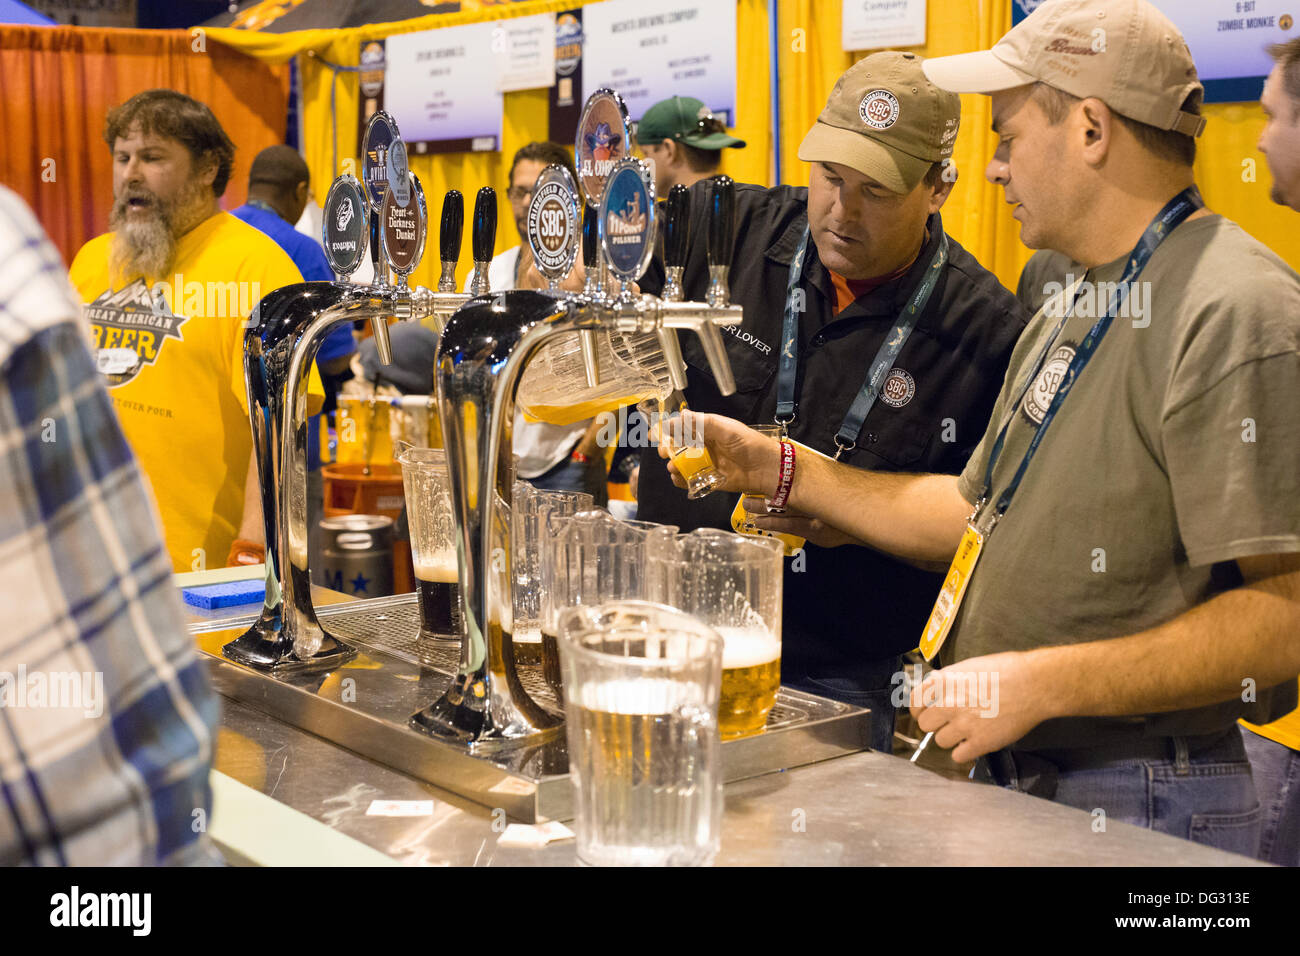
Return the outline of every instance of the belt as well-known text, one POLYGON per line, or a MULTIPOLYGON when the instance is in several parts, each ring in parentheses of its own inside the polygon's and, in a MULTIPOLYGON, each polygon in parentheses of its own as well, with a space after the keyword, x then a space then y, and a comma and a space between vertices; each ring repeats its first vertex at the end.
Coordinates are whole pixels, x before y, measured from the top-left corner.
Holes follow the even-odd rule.
POLYGON ((1135 761, 1173 761, 1176 769, 1190 766, 1190 760, 1245 760, 1245 750, 1236 725, 1212 733, 1201 735, 1136 738, 1103 746, 1061 749, 1023 750, 1008 748, 990 753, 981 759, 982 766, 977 766, 975 778, 993 782, 1033 795, 1051 799, 1055 794, 1059 773, 1104 769, 1135 761))

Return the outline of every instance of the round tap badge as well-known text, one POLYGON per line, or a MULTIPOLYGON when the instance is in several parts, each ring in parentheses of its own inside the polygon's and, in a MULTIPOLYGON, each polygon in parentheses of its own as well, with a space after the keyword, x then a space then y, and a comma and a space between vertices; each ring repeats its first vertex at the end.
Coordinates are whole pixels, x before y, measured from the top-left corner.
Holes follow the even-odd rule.
POLYGON ((329 189, 322 212, 323 243, 326 256, 335 274, 346 278, 359 268, 365 255, 369 234, 369 210, 366 192, 360 181, 350 175, 344 175, 336 179, 329 189))
POLYGON ((380 225, 381 241, 391 269, 402 277, 409 275, 419 263, 424 250, 427 232, 427 211, 422 187, 417 177, 408 171, 407 191, 409 200, 405 207, 398 202, 397 190, 389 190, 382 206, 380 225))
POLYGON ((363 178, 369 192, 372 211, 378 213, 388 190, 388 153, 392 144, 401 140, 395 121, 388 113, 379 110, 370 118, 363 141, 363 178))
POLYGON ((568 170, 559 165, 551 164, 542 171, 535 184, 527 215, 527 238, 540 272, 549 280, 560 281, 572 270, 577 255, 580 226, 578 197, 575 184, 568 170))
POLYGON ((655 233, 655 202, 654 187, 644 163, 634 159, 627 159, 618 163, 608 176, 599 210, 599 230, 601 246, 612 273, 624 281, 636 281, 644 273, 653 254, 655 233))
POLYGON ((409 170, 406 147, 402 140, 396 139, 391 144, 388 150, 386 169, 386 179, 389 191, 395 194, 395 198, 399 206, 405 207, 410 203, 411 193, 409 183, 409 170))
POLYGON ((575 154, 578 177, 587 201, 594 208, 599 207, 606 182, 616 164, 631 155, 631 137, 627 109, 620 95, 611 89, 602 88, 591 94, 584 107, 578 126, 575 143, 575 154))

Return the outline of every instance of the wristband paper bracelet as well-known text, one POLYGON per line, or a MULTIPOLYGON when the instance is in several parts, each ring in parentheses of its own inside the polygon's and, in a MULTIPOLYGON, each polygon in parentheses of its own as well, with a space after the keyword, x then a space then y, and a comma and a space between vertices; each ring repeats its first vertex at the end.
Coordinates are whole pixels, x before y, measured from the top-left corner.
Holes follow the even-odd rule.
POLYGON ((771 513, 784 513, 792 487, 795 469, 795 447, 787 438, 782 438, 780 442, 781 446, 781 459, 777 490, 773 498, 768 501, 767 510, 771 513))

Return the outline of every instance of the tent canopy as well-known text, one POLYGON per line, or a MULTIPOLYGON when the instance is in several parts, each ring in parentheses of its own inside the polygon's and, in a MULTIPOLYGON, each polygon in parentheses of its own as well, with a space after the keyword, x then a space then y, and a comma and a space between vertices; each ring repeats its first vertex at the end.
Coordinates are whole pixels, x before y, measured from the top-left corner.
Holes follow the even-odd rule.
POLYGON ((43 15, 16 0, 0 0, 0 24, 41 25, 57 25, 57 21, 43 15))

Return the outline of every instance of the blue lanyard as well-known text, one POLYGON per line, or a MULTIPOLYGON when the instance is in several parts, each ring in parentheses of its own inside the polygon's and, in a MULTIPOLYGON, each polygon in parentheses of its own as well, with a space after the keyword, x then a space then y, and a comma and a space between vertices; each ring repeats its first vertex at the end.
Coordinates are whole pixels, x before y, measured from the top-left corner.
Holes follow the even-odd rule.
MULTIPOLYGON (((883 342, 871 364, 866 378, 835 436, 837 460, 844 453, 854 449, 864 422, 879 396, 880 388, 925 308, 947 260, 948 240, 940 225, 939 243, 892 332, 883 342)), ((798 320, 795 305, 810 234, 806 227, 790 266, 783 322, 783 332, 778 374, 778 397, 775 421, 785 429, 796 417, 796 389, 798 358, 798 320)))
MULTIPOLYGON (((1142 272, 1155 250, 1168 235, 1190 215, 1204 205, 1196 186, 1191 186, 1170 200, 1151 222, 1128 257, 1128 263, 1106 310, 1091 328, 1079 346, 1010 483, 999 498, 988 533, 990 533, 1007 510, 1033 456, 1080 373, 1096 351, 1128 294, 1132 283, 1142 272)), ((1073 314, 1078 298, 1076 294, 1037 358, 1017 396, 991 450, 982 493, 975 509, 977 514, 988 500, 992 486, 992 476, 1010 426, 1015 420, 1022 402, 1067 321, 1073 314)))

